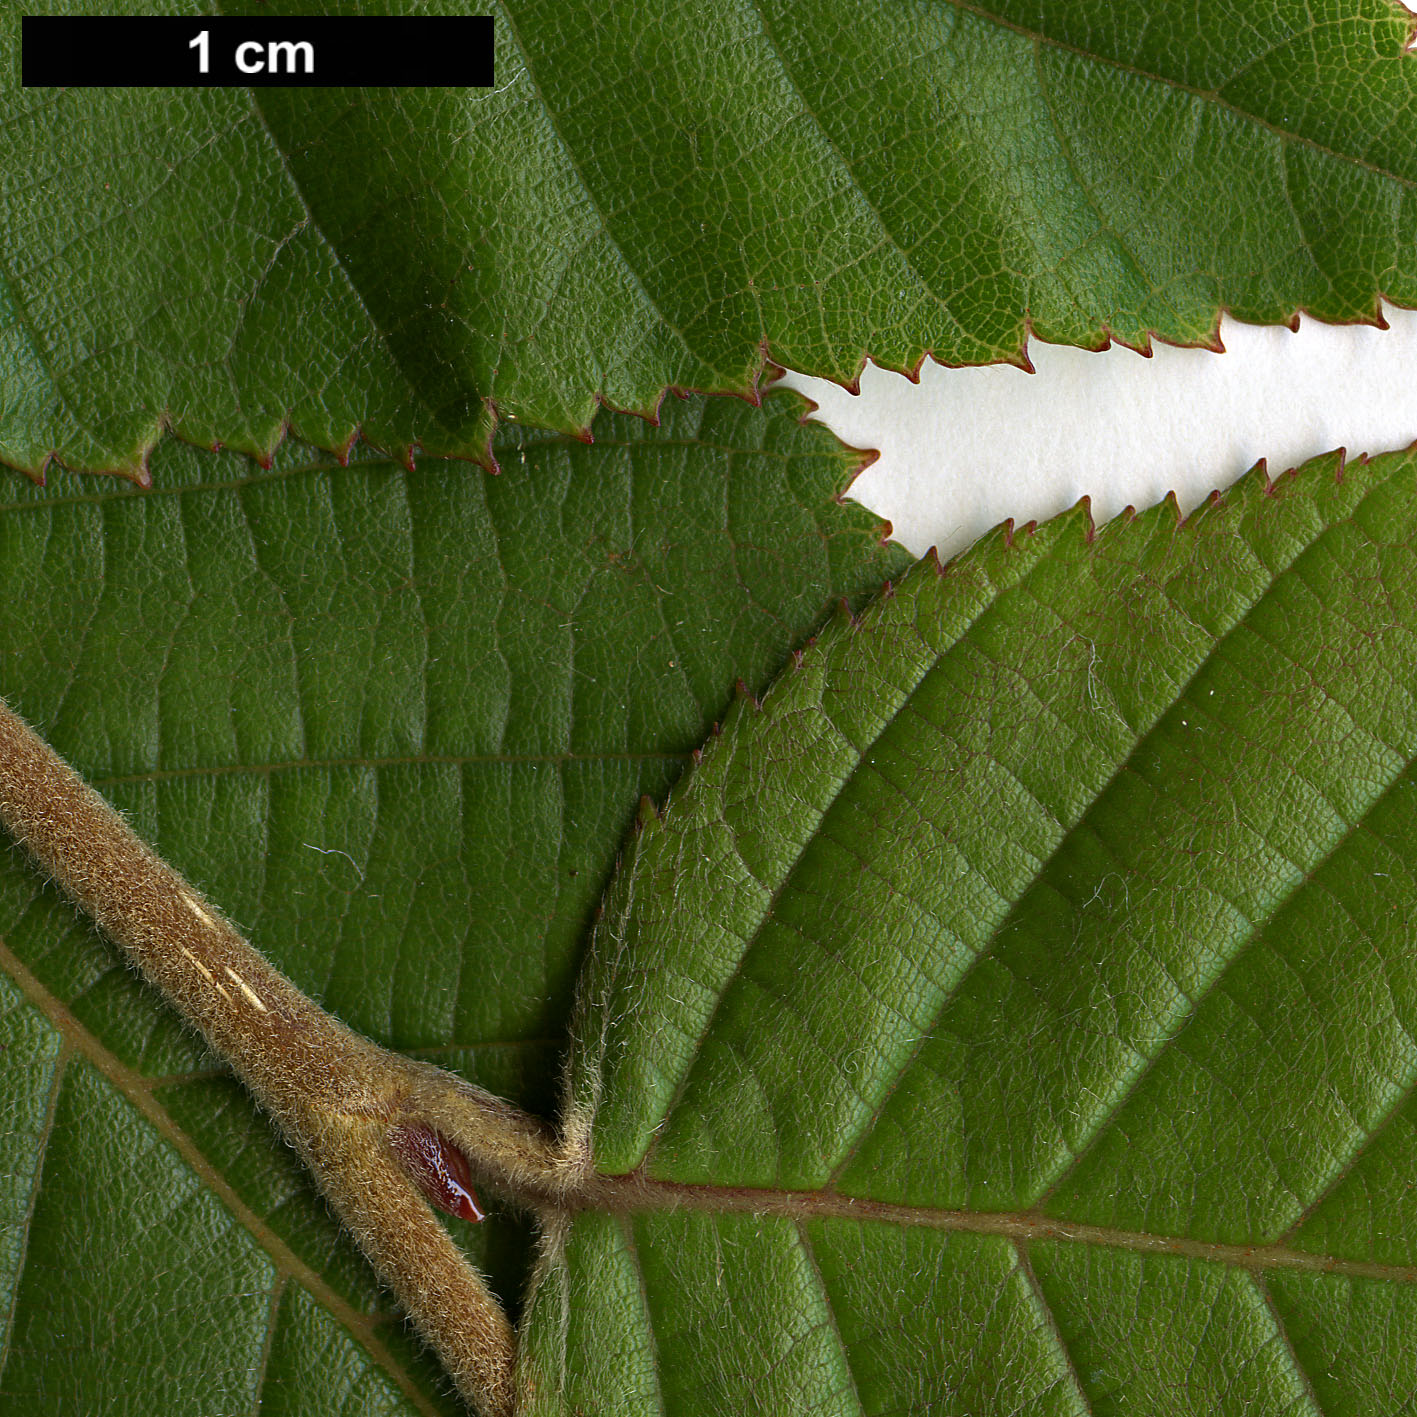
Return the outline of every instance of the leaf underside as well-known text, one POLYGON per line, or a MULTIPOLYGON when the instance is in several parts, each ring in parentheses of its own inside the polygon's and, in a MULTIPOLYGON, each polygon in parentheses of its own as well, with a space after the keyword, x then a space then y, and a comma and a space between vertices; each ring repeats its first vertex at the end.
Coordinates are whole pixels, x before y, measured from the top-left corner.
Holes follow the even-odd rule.
POLYGON ((659 816, 647 816, 593 940, 578 1018, 569 1115, 591 1124, 599 1171, 644 1177, 549 1241, 524 1340, 527 1411, 637 1413, 1398 1413, 1417 1402, 1417 833, 1417 452, 1346 463, 1335 454, 1270 483, 1259 469, 1183 523, 1169 504, 1093 532, 1084 507, 1024 535, 995 534, 943 570, 925 561, 858 620, 840 616, 758 706, 743 703, 659 816))
MULTIPOLYGON (((303 988, 365 1034, 549 1112, 581 944, 642 793, 662 794, 729 704, 739 675, 757 690, 844 593, 858 600, 909 563, 869 513, 836 500, 860 460, 819 427, 800 424, 801 400, 775 395, 761 412, 731 401, 673 403, 661 428, 608 417, 594 449, 553 435, 505 438, 498 479, 462 463, 409 472, 367 456, 348 469, 289 444, 268 473, 242 458, 165 445, 158 492, 58 475, 45 490, 12 476, 0 514, 0 690, 303 988)), ((423 1412, 460 1410, 287 1150, 244 1094, 86 924, 13 853, 0 854, 0 968, 0 1079, 0 1414, 103 1414, 423 1412)), ((527 1229, 502 1206, 487 1225, 448 1224, 514 1305, 525 1276, 527 1229)))
MULTIPOLYGON (((486 459, 496 412, 543 427, 585 430, 598 403, 652 412, 666 387, 751 392, 765 358, 849 383, 865 358, 911 370, 930 352, 952 364, 1023 360, 1027 335, 1080 345, 1212 342, 1221 310, 1258 323, 1288 321, 1301 309, 1335 322, 1379 319, 1378 295, 1417 306, 1417 62, 1402 52, 1413 22, 1396 0, 1161 0, 1141 7, 1104 0, 798 0, 770 6, 733 0, 649 0, 607 13, 591 0, 504 0, 495 6, 497 82, 493 90, 23 90, 13 84, 0 107, 0 459, 35 472, 56 454, 67 466, 138 473, 164 426, 189 440, 268 456, 286 430, 330 450, 363 436, 401 458, 409 449, 486 459)), ((223 13, 314 13, 343 6, 254 1, 221 4, 223 13)), ((14 63, 18 13, 2 19, 14 63)), ((168 12, 204 13, 192 0, 167 0, 168 12)))

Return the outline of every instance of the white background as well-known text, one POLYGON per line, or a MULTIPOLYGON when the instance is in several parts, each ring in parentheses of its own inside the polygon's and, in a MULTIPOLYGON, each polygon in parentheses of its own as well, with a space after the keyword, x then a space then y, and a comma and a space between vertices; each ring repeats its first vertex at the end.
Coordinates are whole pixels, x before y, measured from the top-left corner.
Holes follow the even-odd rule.
POLYGON ((1326 326, 1305 317, 1298 331, 1222 323, 1223 354, 1156 344, 1150 359, 1118 346, 1099 354, 1033 341, 1028 352, 1037 372, 1030 375, 1008 365, 951 370, 927 360, 917 383, 867 364, 858 397, 829 382, 789 373, 783 382, 819 403, 818 417, 849 444, 882 454, 856 481, 850 495, 893 522, 896 538, 918 555, 934 544, 946 558, 1007 517, 1019 522, 1048 518, 1088 495, 1099 524, 1129 504, 1143 509, 1173 490, 1187 510, 1265 457, 1272 475, 1335 447, 1375 454, 1417 441, 1417 312, 1386 308, 1390 328, 1326 326))

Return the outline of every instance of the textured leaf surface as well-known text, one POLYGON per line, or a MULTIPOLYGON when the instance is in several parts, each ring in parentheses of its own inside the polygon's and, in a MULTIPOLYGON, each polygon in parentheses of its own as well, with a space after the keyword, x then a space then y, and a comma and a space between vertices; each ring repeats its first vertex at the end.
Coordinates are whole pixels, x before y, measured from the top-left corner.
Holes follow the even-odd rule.
POLYGON ((550 1244, 524 1350, 531 1411, 643 1413, 1398 1413, 1417 1401, 1417 956, 1411 947, 1417 910, 1417 453, 1343 465, 1335 455, 1269 485, 1258 472, 1180 526, 1170 505, 1093 535, 1083 508, 1028 534, 989 538, 942 572, 926 561, 855 622, 840 617, 764 701, 737 711, 659 818, 649 816, 594 941, 578 1033, 571 1115, 591 1125, 599 1170, 640 1176, 550 1244))
MULTIPOLYGON (((55 450, 72 466, 136 469, 165 423, 190 440, 268 454, 285 428, 330 449, 362 432, 381 447, 484 456, 494 410, 562 431, 587 426, 597 400, 649 411, 666 386, 748 390, 765 354, 802 371, 852 380, 864 356, 910 368, 929 350, 955 364, 1021 359, 1026 333, 1077 344, 1211 341, 1222 307, 1249 321, 1285 321, 1302 307, 1328 320, 1375 319, 1379 293, 1416 305, 1417 62, 1401 54, 1412 20, 1393 0, 992 0, 799 0, 767 6, 736 0, 658 0, 608 7, 585 0, 507 0, 496 6, 496 90, 9 90, 0 110, 0 457, 34 470, 55 450)), ((320 5, 249 1, 222 11, 305 12, 320 5)), ((202 14, 196 0, 168 0, 167 10, 202 14)), ((4 16, 13 55, 18 14, 4 16)))
MULTIPOLYGON (((299 984, 342 1018, 387 1045, 438 1061, 537 1108, 549 1105, 580 946, 640 794, 662 794, 731 699, 737 676, 759 687, 840 593, 860 597, 906 563, 870 515, 836 500, 856 460, 819 427, 799 425, 800 401, 776 395, 762 412, 729 401, 674 403, 661 429, 609 418, 594 449, 550 435, 503 443, 501 478, 460 464, 412 474, 370 457, 345 470, 292 444, 264 474, 242 458, 166 446, 159 493, 59 476, 43 491, 12 476, 0 514, 0 689, 299 984)), ((286 1412, 294 1414, 449 1410, 444 1383, 390 1314, 363 1261, 331 1222, 295 1160, 243 1094, 74 913, 12 853, 0 857, 0 1044, 0 1344, 0 1411, 8 1414, 286 1412)), ((524 1230, 505 1212, 481 1228, 449 1223, 515 1303, 524 1273, 524 1230)))

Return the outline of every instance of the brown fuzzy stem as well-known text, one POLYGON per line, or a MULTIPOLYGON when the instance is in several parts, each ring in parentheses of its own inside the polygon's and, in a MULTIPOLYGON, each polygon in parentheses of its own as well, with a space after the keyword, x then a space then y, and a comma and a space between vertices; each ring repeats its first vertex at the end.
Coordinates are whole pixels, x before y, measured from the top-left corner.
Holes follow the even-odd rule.
POLYGON ((488 1417, 508 1417, 513 1407, 514 1334, 500 1306, 450 1237, 398 1160, 389 1138, 397 1129, 423 1125, 455 1142, 476 1177, 517 1197, 555 1200, 572 1184, 571 1171, 539 1122, 452 1075, 384 1050, 350 1030, 304 995, 257 951, 221 913, 139 839, 122 818, 0 699, 0 821, 46 872, 121 946, 143 974, 232 1066, 312 1168, 331 1205, 444 1362, 463 1396, 488 1417))

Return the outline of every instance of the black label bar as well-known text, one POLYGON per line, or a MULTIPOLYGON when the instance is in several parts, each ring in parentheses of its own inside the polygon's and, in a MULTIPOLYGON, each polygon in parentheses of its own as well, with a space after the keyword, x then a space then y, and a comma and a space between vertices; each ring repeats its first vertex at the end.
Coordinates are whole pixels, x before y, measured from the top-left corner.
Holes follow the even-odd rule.
POLYGON ((22 21, 22 84, 26 87, 325 87, 329 86, 490 87, 493 83, 493 19, 489 16, 331 16, 310 18, 24 17, 22 21))

